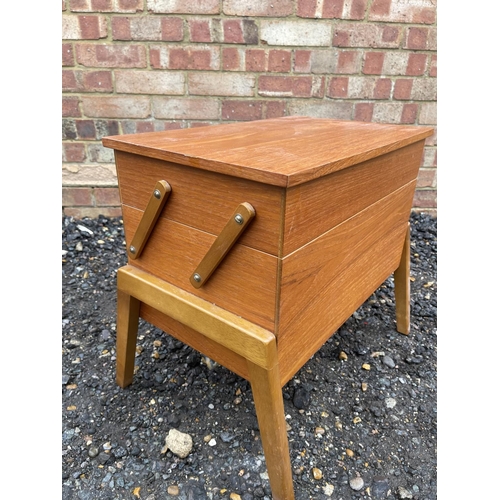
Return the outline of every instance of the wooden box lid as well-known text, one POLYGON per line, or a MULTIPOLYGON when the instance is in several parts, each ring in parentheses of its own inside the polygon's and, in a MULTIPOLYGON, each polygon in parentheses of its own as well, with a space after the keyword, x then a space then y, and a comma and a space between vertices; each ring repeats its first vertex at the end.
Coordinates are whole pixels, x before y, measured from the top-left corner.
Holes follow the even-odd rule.
POLYGON ((298 185, 417 142, 433 134, 433 128, 412 126, 381 124, 295 116, 281 118, 194 128, 103 137, 103 145, 110 148, 149 157, 282 187, 298 185))

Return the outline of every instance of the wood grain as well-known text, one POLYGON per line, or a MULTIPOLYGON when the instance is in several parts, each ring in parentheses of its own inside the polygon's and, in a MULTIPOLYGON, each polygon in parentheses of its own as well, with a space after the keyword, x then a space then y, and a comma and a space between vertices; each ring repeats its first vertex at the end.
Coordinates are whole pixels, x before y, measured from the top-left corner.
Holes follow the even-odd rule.
POLYGON ((215 240, 212 245, 190 277, 190 282, 195 288, 199 288, 205 284, 216 269, 233 246, 251 221, 255 216, 255 210, 249 203, 244 202, 237 207, 220 233, 215 240))
POLYGON ((140 303, 137 299, 118 289, 117 294, 117 330, 116 353, 116 381, 119 386, 123 388, 131 384, 133 379, 137 336, 140 305, 140 303))
POLYGON ((204 172, 196 169, 118 151, 115 153, 120 193, 122 204, 144 211, 155 183, 160 179, 164 179, 170 184, 172 191, 160 218, 167 218, 218 236, 232 214, 235 207, 243 201, 249 202, 254 208, 257 214, 248 230, 241 236, 240 243, 274 255, 278 255, 280 239, 280 228, 284 203, 284 189, 209 172, 204 172))
POLYGON ((416 180, 403 187, 328 232, 283 260, 279 325, 277 332, 280 368, 283 384, 287 381, 397 267, 399 263, 416 180))
POLYGON ((197 128, 107 137, 103 138, 103 145, 114 149, 242 178, 278 186, 289 187, 306 182, 420 141, 433 134, 434 130, 428 127, 382 124, 293 116, 281 118, 197 128))
POLYGON ((119 290, 156 309, 166 315, 183 324, 259 366, 268 369, 276 364, 276 343, 275 336, 270 332, 246 320, 192 294, 184 291, 146 272, 142 271, 131 265, 125 265, 117 271, 117 285, 119 290))
POLYGON ((395 303, 397 331, 404 334, 409 334, 410 328, 410 226, 408 224, 401 256, 398 268, 394 271, 394 285, 395 303))
MULTIPOLYGON (((190 282, 190 277, 215 240, 215 236, 175 222, 165 218, 160 217, 140 257, 128 263, 160 278, 242 317, 270 331, 274 331, 275 308, 278 259, 274 256, 236 243, 206 284, 198 289, 193 288, 190 282)), ((141 218, 141 211, 123 205, 122 215, 124 221, 126 241, 129 245, 141 218)))
POLYGON ((286 196, 283 254, 284 257, 372 204, 413 180, 417 179, 424 143, 420 141, 395 151, 318 179, 288 189, 286 196))
POLYGON ((277 363, 269 369, 264 369, 248 361, 248 367, 259 427, 263 450, 265 455, 266 465, 273 497, 277 500, 294 500, 294 493, 290 457, 286 427, 283 399, 281 388, 279 367, 277 363))

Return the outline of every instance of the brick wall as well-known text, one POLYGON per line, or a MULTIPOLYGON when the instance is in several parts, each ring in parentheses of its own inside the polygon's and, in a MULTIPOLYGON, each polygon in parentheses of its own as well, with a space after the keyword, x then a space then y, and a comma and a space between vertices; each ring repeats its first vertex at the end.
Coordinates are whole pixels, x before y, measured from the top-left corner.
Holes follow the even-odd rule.
MULTIPOLYGON (((290 115, 300 115, 388 123, 437 126, 437 84, 436 0, 62 0, 63 120, 62 212, 76 217, 120 214, 118 189, 112 151, 102 146, 101 139, 106 135, 181 128, 290 115)), ((436 213, 436 166, 437 143, 436 134, 426 141, 414 203, 414 210, 436 213)))

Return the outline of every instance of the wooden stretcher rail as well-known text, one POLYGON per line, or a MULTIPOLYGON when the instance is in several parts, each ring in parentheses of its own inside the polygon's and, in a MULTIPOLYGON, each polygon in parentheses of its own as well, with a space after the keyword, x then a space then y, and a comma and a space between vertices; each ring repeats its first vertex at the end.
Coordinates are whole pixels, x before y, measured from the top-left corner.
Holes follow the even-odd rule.
POLYGON ((119 290, 154 308, 204 335, 214 341, 235 352, 256 365, 266 369, 272 369, 277 363, 276 338, 272 333, 236 315, 183 290, 176 287, 148 273, 129 265, 119 268, 117 275, 117 286, 119 290))

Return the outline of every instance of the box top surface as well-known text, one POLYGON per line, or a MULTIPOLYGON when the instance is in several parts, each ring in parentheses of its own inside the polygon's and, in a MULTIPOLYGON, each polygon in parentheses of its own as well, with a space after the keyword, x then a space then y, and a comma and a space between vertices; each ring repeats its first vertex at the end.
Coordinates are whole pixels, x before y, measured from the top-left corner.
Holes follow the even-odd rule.
POLYGON ((280 118, 194 128, 103 137, 103 145, 113 149, 159 159, 278 186, 291 187, 345 168, 395 150, 433 135, 434 129, 429 127, 381 124, 295 116, 280 118))

